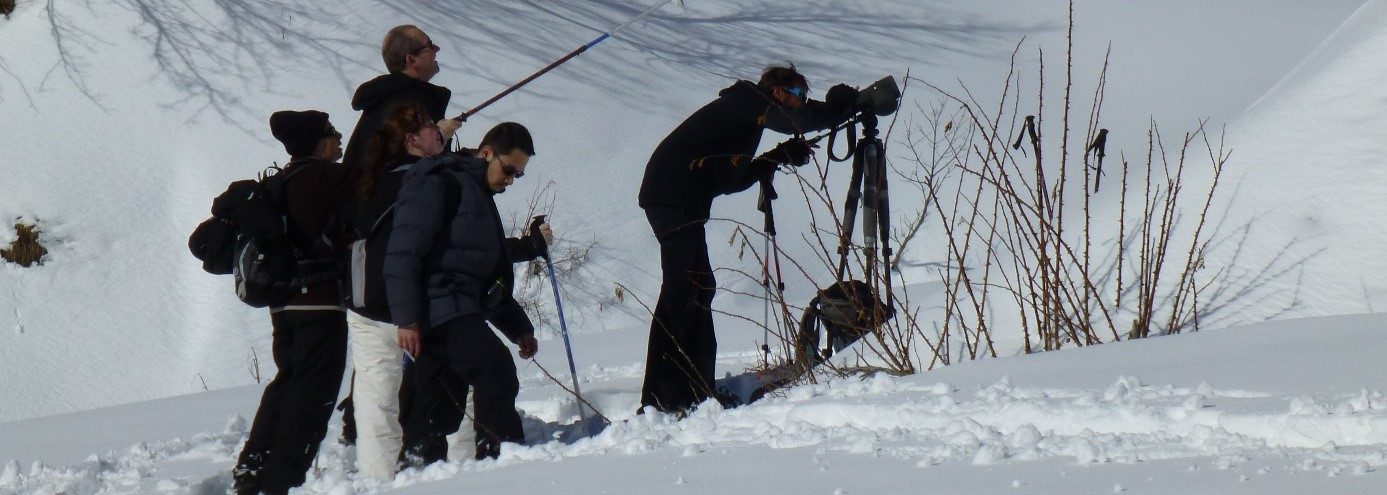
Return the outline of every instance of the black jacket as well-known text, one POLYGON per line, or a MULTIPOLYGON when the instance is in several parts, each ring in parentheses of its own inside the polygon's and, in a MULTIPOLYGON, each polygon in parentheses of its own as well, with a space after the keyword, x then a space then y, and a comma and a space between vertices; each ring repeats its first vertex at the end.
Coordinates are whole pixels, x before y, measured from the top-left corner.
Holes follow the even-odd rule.
MULTIPOLYGON (((316 158, 296 158, 285 165, 283 173, 294 172, 285 185, 285 204, 289 222, 287 232, 291 241, 303 258, 321 260, 332 266, 345 254, 346 240, 337 217, 342 205, 350 196, 356 184, 356 171, 343 165, 316 158)), ((341 301, 338 280, 330 280, 309 287, 289 299, 284 306, 339 306, 341 301)))
POLYGON ((705 222, 714 197, 745 190, 775 169, 760 162, 751 163, 765 128, 786 134, 803 133, 829 128, 845 120, 850 115, 838 115, 822 102, 810 100, 797 109, 791 110, 776 104, 771 96, 763 93, 751 81, 738 81, 731 86, 720 91, 719 97, 696 111, 671 132, 656 148, 647 164, 639 195, 639 205, 648 210, 659 210, 668 221, 662 230, 670 230, 686 224, 705 222))
POLYGON ((399 105, 417 103, 422 104, 434 121, 443 119, 451 94, 449 89, 399 73, 379 76, 360 85, 353 96, 352 103, 353 109, 363 112, 351 135, 344 152, 343 163, 354 165, 364 156, 370 139, 390 110, 399 105))
MULTIPOLYGON (((385 165, 382 172, 374 178, 369 196, 363 199, 355 195, 346 205, 343 212, 344 227, 351 241, 366 239, 366 257, 364 261, 364 272, 353 276, 363 276, 364 280, 352 280, 354 284, 364 284, 365 289, 364 300, 351 302, 349 309, 364 317, 377 321, 390 322, 390 317, 385 298, 385 287, 383 277, 383 262, 392 225, 393 210, 405 173, 418 158, 406 157, 401 160, 385 165)), ((349 255, 344 261, 345 266, 352 269, 349 255)))
POLYGON ((392 319, 397 325, 420 324, 437 328, 453 318, 480 313, 513 341, 523 334, 533 332, 533 326, 513 296, 514 278, 511 263, 532 259, 535 253, 517 253, 520 243, 505 238, 501 220, 485 178, 487 163, 479 159, 451 153, 417 161, 405 175, 386 252, 384 276, 392 319), (448 219, 447 188, 445 181, 453 181, 458 185, 456 211, 448 219))

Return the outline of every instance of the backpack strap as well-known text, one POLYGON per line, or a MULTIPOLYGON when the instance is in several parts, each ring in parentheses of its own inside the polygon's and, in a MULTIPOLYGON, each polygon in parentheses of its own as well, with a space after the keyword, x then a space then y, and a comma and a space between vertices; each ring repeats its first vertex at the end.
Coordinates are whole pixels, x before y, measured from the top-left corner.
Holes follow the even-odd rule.
POLYGON ((398 205, 398 200, 391 203, 372 224, 372 225, 365 234, 364 238, 371 238, 374 234, 386 220, 392 216, 394 211, 398 205))
MULTIPOLYGON (((368 238, 372 237, 377 230, 385 223, 387 219, 391 217, 399 203, 398 198, 388 206, 373 223, 363 237, 368 238)), ((406 171, 411 167, 412 163, 408 163, 399 166, 387 172, 390 173, 402 172, 406 171)), ((449 186, 445 180, 445 201, 447 198, 447 189, 449 186)), ((457 186, 454 182, 453 186, 457 186)), ((455 209, 453 213, 455 216, 455 209)))
POLYGON ((441 218, 445 219, 444 227, 440 231, 442 238, 447 239, 451 237, 451 232, 452 220, 457 214, 458 209, 460 208, 461 192, 461 186, 459 182, 462 178, 448 168, 443 168, 445 177, 443 181, 444 189, 444 195, 445 215, 441 218))

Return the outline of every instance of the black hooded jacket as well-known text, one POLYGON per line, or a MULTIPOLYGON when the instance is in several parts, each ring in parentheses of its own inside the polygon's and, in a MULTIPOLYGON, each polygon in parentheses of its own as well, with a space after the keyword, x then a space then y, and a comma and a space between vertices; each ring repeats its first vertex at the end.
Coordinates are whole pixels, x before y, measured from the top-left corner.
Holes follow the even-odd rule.
POLYGON ((719 97, 696 111, 677 127, 658 145, 647 164, 639 195, 639 205, 649 213, 659 210, 663 226, 657 227, 657 234, 685 225, 707 221, 714 197, 745 190, 775 169, 760 162, 753 163, 754 154, 759 146, 763 130, 768 128, 786 134, 805 133, 829 128, 845 120, 849 115, 842 115, 823 102, 811 100, 793 110, 781 106, 750 81, 741 80, 719 92, 719 97))
POLYGON ((417 103, 423 106, 434 121, 443 119, 451 94, 449 89, 399 73, 392 73, 377 77, 360 85, 353 96, 352 103, 353 109, 363 112, 346 146, 342 162, 354 166, 365 155, 368 142, 391 109, 399 105, 417 103))

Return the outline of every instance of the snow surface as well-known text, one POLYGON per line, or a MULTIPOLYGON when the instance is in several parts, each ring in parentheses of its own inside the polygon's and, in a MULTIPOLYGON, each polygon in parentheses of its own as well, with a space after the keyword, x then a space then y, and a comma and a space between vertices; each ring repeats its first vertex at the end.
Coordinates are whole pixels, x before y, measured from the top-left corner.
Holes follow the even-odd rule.
MULTIPOLYGON (((1387 315, 1353 315, 1288 321, 956 365, 907 377, 846 378, 793 388, 752 405, 726 411, 711 402, 683 421, 656 412, 636 417, 635 371, 595 365, 582 370, 585 388, 615 423, 596 436, 568 443, 552 439, 575 421, 574 403, 532 366, 522 366, 522 400, 529 446, 505 450, 499 460, 453 462, 407 471, 386 485, 356 479, 348 470, 351 449, 327 443, 302 493, 352 493, 390 489, 399 493, 634 493, 1104 493, 1116 490, 1132 493, 1374 493, 1387 485, 1380 472, 1387 462, 1387 371, 1381 366, 1387 315)), ((201 492, 223 486, 260 391, 252 386, 0 424, 0 459, 12 459, 0 475, 0 491, 44 493, 201 492)))
MULTIPOLYGON (((1064 2, 1049 0, 994 6, 956 0, 803 3, 689 0, 666 9, 473 118, 459 134, 467 144, 499 120, 521 120, 537 134, 536 172, 499 199, 501 210, 521 215, 534 196, 555 202, 552 220, 565 248, 594 243, 592 260, 564 290, 585 395, 618 423, 596 437, 568 444, 547 439, 572 434, 576 407, 536 366, 561 374, 565 367, 544 279, 530 279, 543 335, 538 364, 521 363, 522 397, 530 445, 494 462, 448 464, 406 474, 388 486, 371 485, 348 472, 351 450, 326 445, 307 493, 397 490, 425 494, 482 489, 512 493, 748 492, 807 493, 961 492, 966 493, 1367 493, 1383 491, 1384 448, 1381 317, 1369 315, 1263 323, 1252 327, 953 366, 906 378, 839 379, 730 412, 708 407, 682 422, 655 414, 634 418, 649 314, 658 286, 657 248, 634 201, 641 168, 655 142, 729 81, 787 57, 809 74, 816 96, 837 80, 859 85, 906 70, 937 85, 966 84, 985 98, 1005 73, 1008 54, 1025 35, 1019 70, 1034 73, 1036 49, 1044 48, 1051 91, 1063 49, 1064 2)), ((263 127, 268 113, 283 108, 323 108, 342 129, 356 118, 347 105, 353 86, 379 73, 376 39, 395 23, 418 23, 443 47, 441 83, 454 89, 452 112, 462 111, 639 10, 616 0, 448 5, 346 0, 321 17, 317 0, 297 0, 273 12, 295 31, 336 42, 333 56, 291 43, 268 60, 236 54, 243 65, 212 74, 237 104, 220 110, 190 99, 155 64, 129 3, 57 3, 62 20, 97 36, 76 50, 88 97, 58 64, 42 2, 24 2, 0 32, 0 219, 38 220, 51 253, 41 268, 0 264, 0 394, 0 464, 0 493, 217 492, 260 396, 253 375, 272 376, 268 317, 235 301, 226 278, 205 275, 184 248, 186 236, 224 185, 285 158, 263 127)), ((1289 257, 1315 256, 1291 275, 1262 288, 1270 301, 1234 316, 1233 321, 1371 312, 1383 305, 1381 210, 1377 103, 1382 97, 1385 2, 1349 0, 1111 2, 1077 1, 1075 71, 1081 82, 1097 73, 1108 40, 1114 42, 1105 119, 1115 143, 1132 150, 1153 113, 1169 131, 1206 117, 1229 122, 1237 190, 1226 225, 1259 218, 1255 237, 1211 256, 1253 271, 1296 238, 1289 257)), ((753 193, 720 199, 709 235, 714 262, 730 270, 755 270, 728 239, 738 221, 758 225, 753 193)), ((719 315, 719 372, 736 373, 757 362, 761 331, 734 316, 719 315)), ((717 308, 732 315, 760 315, 757 282, 723 270, 717 308)), ((808 230, 808 215, 789 205, 778 210, 783 246, 796 257, 813 251, 783 233, 808 230)), ((791 281, 790 299, 806 301, 821 278, 791 281)), ((907 270, 901 282, 924 288, 934 275, 907 270)), ((906 256, 927 262, 938 255, 921 249, 906 256)), ((840 191, 846 172, 835 169, 829 181, 840 191)), ((7 221, 0 224, 0 243, 13 237, 7 221)))

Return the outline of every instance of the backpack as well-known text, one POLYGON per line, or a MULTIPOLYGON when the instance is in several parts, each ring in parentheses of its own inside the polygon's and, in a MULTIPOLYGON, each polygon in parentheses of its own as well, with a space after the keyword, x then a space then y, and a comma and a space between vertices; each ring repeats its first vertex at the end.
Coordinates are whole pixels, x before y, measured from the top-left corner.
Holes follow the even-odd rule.
POLYGON ((895 311, 881 300, 869 284, 855 280, 840 281, 820 291, 806 308, 800 322, 800 329, 797 341, 797 360, 805 365, 813 366, 868 334, 874 332, 893 317, 895 311), (819 325, 824 326, 827 339, 826 346, 820 351, 819 325))
MULTIPOLYGON (((397 198, 375 218, 362 219, 353 230, 357 233, 349 247, 348 268, 345 272, 346 285, 350 290, 346 291, 345 306, 359 315, 372 320, 388 323, 392 321, 384 284, 384 259, 389 237, 393 227, 393 215, 398 203, 397 198)), ((454 176, 443 180, 445 213, 443 217, 450 224, 456 214, 461 194, 460 186, 454 176)), ((448 235, 446 227, 438 235, 448 235)), ((397 168, 387 173, 393 173, 401 169, 397 168)))
POLYGON ((285 192, 288 179, 301 169, 295 168, 286 172, 278 167, 270 167, 256 180, 242 180, 231 183, 226 190, 213 201, 212 218, 200 224, 189 237, 189 249, 202 263, 208 273, 233 275, 237 297, 253 308, 281 305, 306 282, 296 278, 300 258, 287 233, 290 221, 286 212, 285 192))

